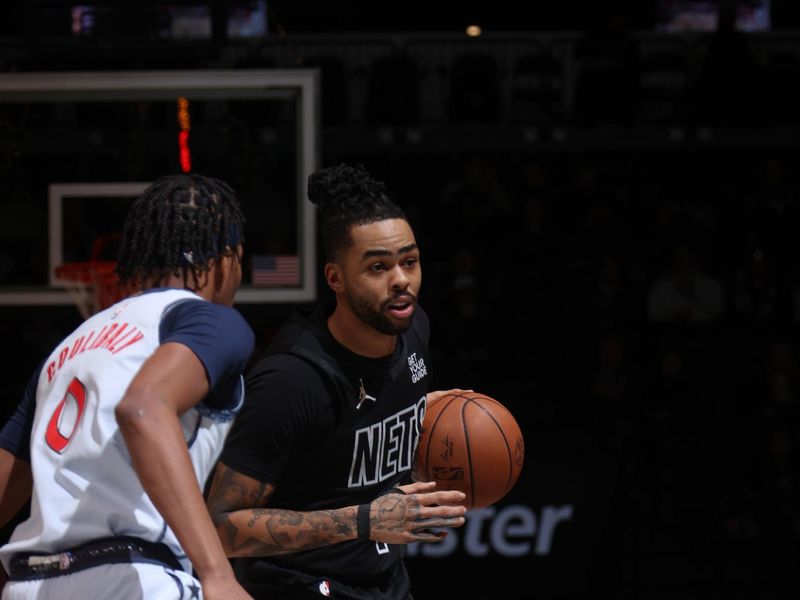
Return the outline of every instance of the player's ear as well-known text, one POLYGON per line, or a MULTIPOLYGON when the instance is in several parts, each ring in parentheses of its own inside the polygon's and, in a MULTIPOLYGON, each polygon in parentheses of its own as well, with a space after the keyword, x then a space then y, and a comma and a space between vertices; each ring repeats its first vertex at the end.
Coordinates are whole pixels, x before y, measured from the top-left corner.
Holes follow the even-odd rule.
POLYGON ((324 273, 327 284, 334 292, 341 292, 343 289, 343 284, 340 269, 338 265, 329 261, 324 268, 324 273))

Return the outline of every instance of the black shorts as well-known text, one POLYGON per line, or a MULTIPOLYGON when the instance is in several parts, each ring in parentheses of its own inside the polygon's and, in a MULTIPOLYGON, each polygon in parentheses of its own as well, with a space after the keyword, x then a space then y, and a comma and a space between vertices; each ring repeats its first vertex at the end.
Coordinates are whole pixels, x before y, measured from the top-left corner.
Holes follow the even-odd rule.
POLYGON ((256 600, 320 600, 326 597, 342 600, 413 600, 409 588, 408 573, 401 562, 388 579, 377 585, 349 585, 331 578, 318 576, 283 568, 260 560, 253 561, 236 561, 235 567, 238 580, 247 592, 256 600))

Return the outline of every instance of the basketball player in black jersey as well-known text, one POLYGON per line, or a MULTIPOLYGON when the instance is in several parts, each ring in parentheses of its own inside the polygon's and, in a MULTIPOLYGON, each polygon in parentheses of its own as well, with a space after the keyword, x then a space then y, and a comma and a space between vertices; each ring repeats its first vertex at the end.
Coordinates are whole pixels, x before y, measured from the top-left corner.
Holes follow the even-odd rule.
POLYGON ((411 600, 411 586, 403 561, 407 542, 439 542, 449 528, 464 524, 463 492, 436 490, 434 482, 412 482, 414 454, 426 405, 451 391, 428 392, 431 373, 428 318, 417 303, 421 280, 420 252, 404 212, 388 198, 383 182, 376 181, 361 167, 342 165, 317 171, 309 179, 308 198, 318 206, 326 261, 323 274, 336 299, 306 316, 297 311, 285 323, 247 375, 247 400, 228 438, 209 493, 208 504, 224 546, 245 589, 256 598, 291 599, 328 597, 349 599, 411 600))

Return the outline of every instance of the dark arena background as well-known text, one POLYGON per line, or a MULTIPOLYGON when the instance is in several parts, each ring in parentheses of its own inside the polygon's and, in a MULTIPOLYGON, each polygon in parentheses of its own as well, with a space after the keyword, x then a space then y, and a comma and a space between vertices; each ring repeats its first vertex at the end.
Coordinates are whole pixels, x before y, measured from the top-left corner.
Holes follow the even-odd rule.
POLYGON ((2 406, 7 419, 38 362, 82 319, 73 300, 52 277, 55 265, 89 259, 98 241, 113 243, 114 227, 137 185, 182 169, 224 178, 240 191, 248 218, 244 313, 263 346, 287 312, 322 295, 302 217, 301 151, 316 166, 359 161, 386 184, 409 214, 421 245, 424 280, 420 302, 431 316, 434 389, 471 388, 503 401, 519 420, 526 442, 525 466, 515 488, 494 506, 473 513, 442 545, 409 548, 415 599, 779 599, 800 597, 800 499, 798 495, 798 411, 800 407, 800 235, 800 11, 793 0, 457 2, 148 1, 4 1, 0 18, 0 76, 31 83, 23 94, 0 85, 0 327, 4 343, 2 406), (248 90, 248 75, 266 71, 319 73, 316 135, 299 142, 298 125, 305 118, 291 94, 248 90), (124 93, 113 86, 158 78, 158 73, 179 74, 153 92, 124 93), (193 82, 193 92, 174 92, 184 77, 193 82), (91 87, 105 79, 116 83, 98 94, 91 87))

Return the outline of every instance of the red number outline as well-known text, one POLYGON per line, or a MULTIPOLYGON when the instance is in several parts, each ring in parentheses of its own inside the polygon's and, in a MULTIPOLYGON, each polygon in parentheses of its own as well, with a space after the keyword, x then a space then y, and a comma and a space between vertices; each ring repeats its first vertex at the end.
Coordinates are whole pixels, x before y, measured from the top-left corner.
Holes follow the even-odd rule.
POLYGON ((82 382, 75 377, 70 383, 64 396, 56 408, 48 423, 45 438, 47 445, 53 450, 58 453, 62 453, 68 445, 79 424, 84 412, 86 401, 86 389, 82 382), (76 401, 78 408, 78 413, 71 431, 68 436, 64 436, 58 429, 59 421, 65 405, 70 396, 76 401))

